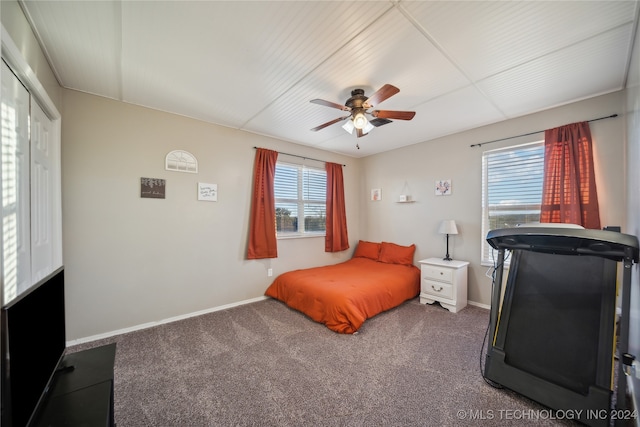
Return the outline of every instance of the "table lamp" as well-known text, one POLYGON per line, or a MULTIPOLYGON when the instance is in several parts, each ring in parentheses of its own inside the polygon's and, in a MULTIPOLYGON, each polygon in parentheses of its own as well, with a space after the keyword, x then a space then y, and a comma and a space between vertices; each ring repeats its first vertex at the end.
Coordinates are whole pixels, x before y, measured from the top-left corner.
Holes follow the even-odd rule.
POLYGON ((447 261, 451 261, 452 259, 449 254, 449 234, 454 234, 452 235, 459 234, 454 220, 443 220, 440 225, 439 230, 439 234, 446 234, 446 256, 442 259, 447 261))

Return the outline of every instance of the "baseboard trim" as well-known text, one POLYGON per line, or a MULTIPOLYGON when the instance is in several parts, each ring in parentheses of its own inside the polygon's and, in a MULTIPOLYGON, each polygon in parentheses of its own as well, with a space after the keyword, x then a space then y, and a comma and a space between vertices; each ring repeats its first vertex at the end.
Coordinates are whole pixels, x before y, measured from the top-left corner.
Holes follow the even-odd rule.
POLYGON ((477 302, 472 301, 468 301, 468 305, 470 305, 474 306, 488 310, 490 310, 491 306, 486 304, 482 304, 477 302))
POLYGON ((151 322, 117 330, 105 333, 68 341, 66 343, 67 347, 78 345, 112 337, 123 334, 141 330, 161 325, 202 315, 235 307, 260 301, 268 299, 265 295, 260 297, 254 298, 199 311, 173 317, 154 322, 151 322))

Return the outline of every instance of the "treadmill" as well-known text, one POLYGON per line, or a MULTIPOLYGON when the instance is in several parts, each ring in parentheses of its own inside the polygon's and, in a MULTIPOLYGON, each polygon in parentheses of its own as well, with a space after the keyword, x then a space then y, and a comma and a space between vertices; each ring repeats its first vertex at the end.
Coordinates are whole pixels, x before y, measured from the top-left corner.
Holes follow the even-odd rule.
MULTIPOLYGON (((622 355, 628 351, 630 293, 632 264, 638 263, 639 246, 637 237, 614 231, 543 226, 491 230, 486 237, 489 244, 498 251, 492 288, 489 333, 484 369, 485 378, 555 410, 568 411, 582 423, 594 426, 609 426, 614 386, 615 348, 622 355), (621 318, 616 323, 616 297, 621 290, 621 318), (507 280, 503 290, 504 262, 511 257, 507 280), (618 283, 618 271, 622 263, 622 282, 618 283)), ((622 363, 618 363, 616 409, 624 409, 626 397, 626 381, 622 363)))

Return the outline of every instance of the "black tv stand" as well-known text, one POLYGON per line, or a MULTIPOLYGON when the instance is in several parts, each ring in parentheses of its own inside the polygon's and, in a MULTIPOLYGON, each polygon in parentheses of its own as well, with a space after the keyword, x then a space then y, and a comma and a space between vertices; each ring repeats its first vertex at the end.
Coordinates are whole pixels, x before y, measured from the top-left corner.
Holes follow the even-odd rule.
POLYGON ((114 426, 114 387, 113 374, 116 345, 110 344, 104 346, 65 355, 55 376, 50 390, 47 397, 34 420, 30 425, 39 427, 44 426, 54 427, 59 426, 71 427, 76 426, 114 426))

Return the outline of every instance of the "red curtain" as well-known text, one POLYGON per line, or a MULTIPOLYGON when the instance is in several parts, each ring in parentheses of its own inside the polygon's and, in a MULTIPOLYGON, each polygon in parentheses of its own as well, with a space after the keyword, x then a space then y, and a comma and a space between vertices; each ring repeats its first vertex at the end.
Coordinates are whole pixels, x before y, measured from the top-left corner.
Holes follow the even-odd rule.
POLYGON ((580 122, 545 131, 545 145, 544 174, 540 223, 568 223, 577 224, 590 229, 600 229, 599 208, 596 187, 591 134, 588 122, 580 122))
POLYGON ((254 167, 254 183, 250 222, 248 252, 247 259, 277 258, 276 224, 274 186, 275 171, 278 151, 257 148, 254 167))
POLYGON ((342 165, 333 163, 326 163, 327 180, 326 201, 326 225, 325 252, 337 252, 345 250, 349 248, 347 229, 342 165))

